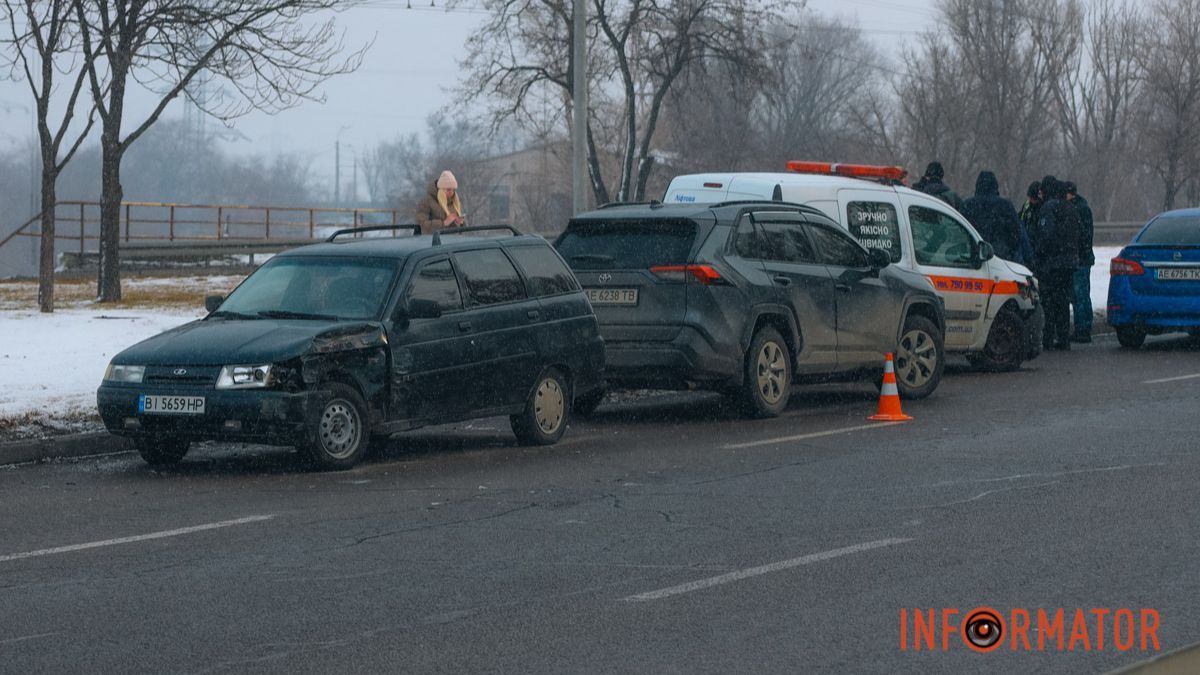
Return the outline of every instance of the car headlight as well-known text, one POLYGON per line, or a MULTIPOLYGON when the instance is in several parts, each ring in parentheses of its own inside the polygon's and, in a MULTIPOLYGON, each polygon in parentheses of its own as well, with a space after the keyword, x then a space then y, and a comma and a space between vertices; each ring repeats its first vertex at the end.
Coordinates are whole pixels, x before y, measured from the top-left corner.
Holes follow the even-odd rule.
POLYGON ((145 372, 145 366, 136 365, 119 365, 110 363, 108 366, 104 375, 104 381, 110 382, 131 383, 142 383, 145 372))
POLYGON ((246 365, 224 366, 221 371, 216 384, 216 389, 237 389, 262 388, 269 385, 272 366, 268 365, 246 365))

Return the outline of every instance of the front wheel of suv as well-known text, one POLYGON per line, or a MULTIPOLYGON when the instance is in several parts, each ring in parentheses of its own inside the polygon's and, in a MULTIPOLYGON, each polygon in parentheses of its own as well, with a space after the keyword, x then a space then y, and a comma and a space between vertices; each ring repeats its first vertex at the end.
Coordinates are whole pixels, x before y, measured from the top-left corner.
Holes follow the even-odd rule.
POLYGON ((922 316, 910 315, 906 320, 896 351, 894 364, 898 390, 901 397, 907 399, 920 399, 928 396, 938 387, 944 368, 945 354, 942 334, 933 322, 922 316))
POLYGON ((764 326, 755 333, 745 357, 745 375, 743 384, 738 394, 740 406, 746 415, 757 418, 777 417, 785 410, 790 396, 792 376, 791 354, 786 342, 776 329, 764 326))

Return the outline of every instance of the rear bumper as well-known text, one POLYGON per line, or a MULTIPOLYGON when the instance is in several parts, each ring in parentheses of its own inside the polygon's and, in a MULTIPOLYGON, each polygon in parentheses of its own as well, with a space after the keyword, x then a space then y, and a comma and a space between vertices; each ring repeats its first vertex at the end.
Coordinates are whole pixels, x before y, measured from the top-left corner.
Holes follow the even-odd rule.
POLYGON ((606 378, 611 385, 627 387, 679 388, 693 386, 712 386, 740 382, 742 371, 741 359, 738 355, 721 353, 700 331, 690 326, 684 326, 673 340, 665 342, 609 341, 606 344, 606 378))
POLYGON ((1110 281, 1107 308, 1107 322, 1114 327, 1139 326, 1172 330, 1183 330, 1200 328, 1200 295, 1150 295, 1134 293, 1127 278, 1113 277, 1110 281))
POLYGON ((130 437, 143 437, 157 435, 173 435, 195 441, 210 440, 234 442, 256 442, 291 446, 299 439, 312 415, 321 409, 328 394, 320 391, 291 392, 242 390, 222 391, 211 389, 171 388, 151 386, 117 386, 104 384, 97 391, 98 410, 106 428, 113 434, 130 437), (147 414, 137 412, 140 394, 205 396, 205 413, 193 415, 147 414))

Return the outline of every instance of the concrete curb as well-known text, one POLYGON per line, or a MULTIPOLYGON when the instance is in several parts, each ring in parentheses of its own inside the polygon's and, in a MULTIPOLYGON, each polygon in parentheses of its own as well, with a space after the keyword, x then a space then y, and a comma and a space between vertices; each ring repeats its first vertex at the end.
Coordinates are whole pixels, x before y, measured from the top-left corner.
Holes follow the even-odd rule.
POLYGON ((0 465, 7 465, 39 461, 48 459, 78 457, 130 451, 134 449, 129 439, 114 436, 106 432, 87 432, 42 439, 32 439, 0 443, 0 465))

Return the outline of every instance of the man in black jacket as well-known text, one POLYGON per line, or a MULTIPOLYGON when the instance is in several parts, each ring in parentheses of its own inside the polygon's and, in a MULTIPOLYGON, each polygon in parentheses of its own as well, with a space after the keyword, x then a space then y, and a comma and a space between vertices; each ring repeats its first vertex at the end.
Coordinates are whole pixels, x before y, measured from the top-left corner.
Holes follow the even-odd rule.
POLYGON ((912 188, 938 198, 947 203, 957 210, 961 209, 962 203, 961 198, 943 182, 944 174, 944 169, 940 161, 933 161, 928 164, 924 174, 918 181, 913 184, 912 188))
POLYGON ((1095 264, 1093 215, 1086 199, 1078 194, 1076 186, 1073 182, 1066 182, 1066 199, 1077 209, 1080 217, 1080 236, 1079 267, 1073 276, 1073 334, 1071 338, 1072 342, 1090 343, 1093 320, 1090 283, 1091 267, 1095 264))
POLYGON ((1048 350, 1065 350, 1070 348, 1070 309, 1073 274, 1079 266, 1080 240, 1080 213, 1066 198, 1066 185, 1048 175, 1041 186, 1047 199, 1039 211, 1037 231, 1035 238, 1037 274, 1040 284, 1045 310, 1044 348, 1048 350))
POLYGON ((975 195, 963 203, 961 212, 984 239, 992 245, 998 257, 1020 263, 1025 264, 1021 248, 1020 219, 1011 201, 999 195, 998 182, 993 172, 985 170, 980 172, 975 185, 975 195))

